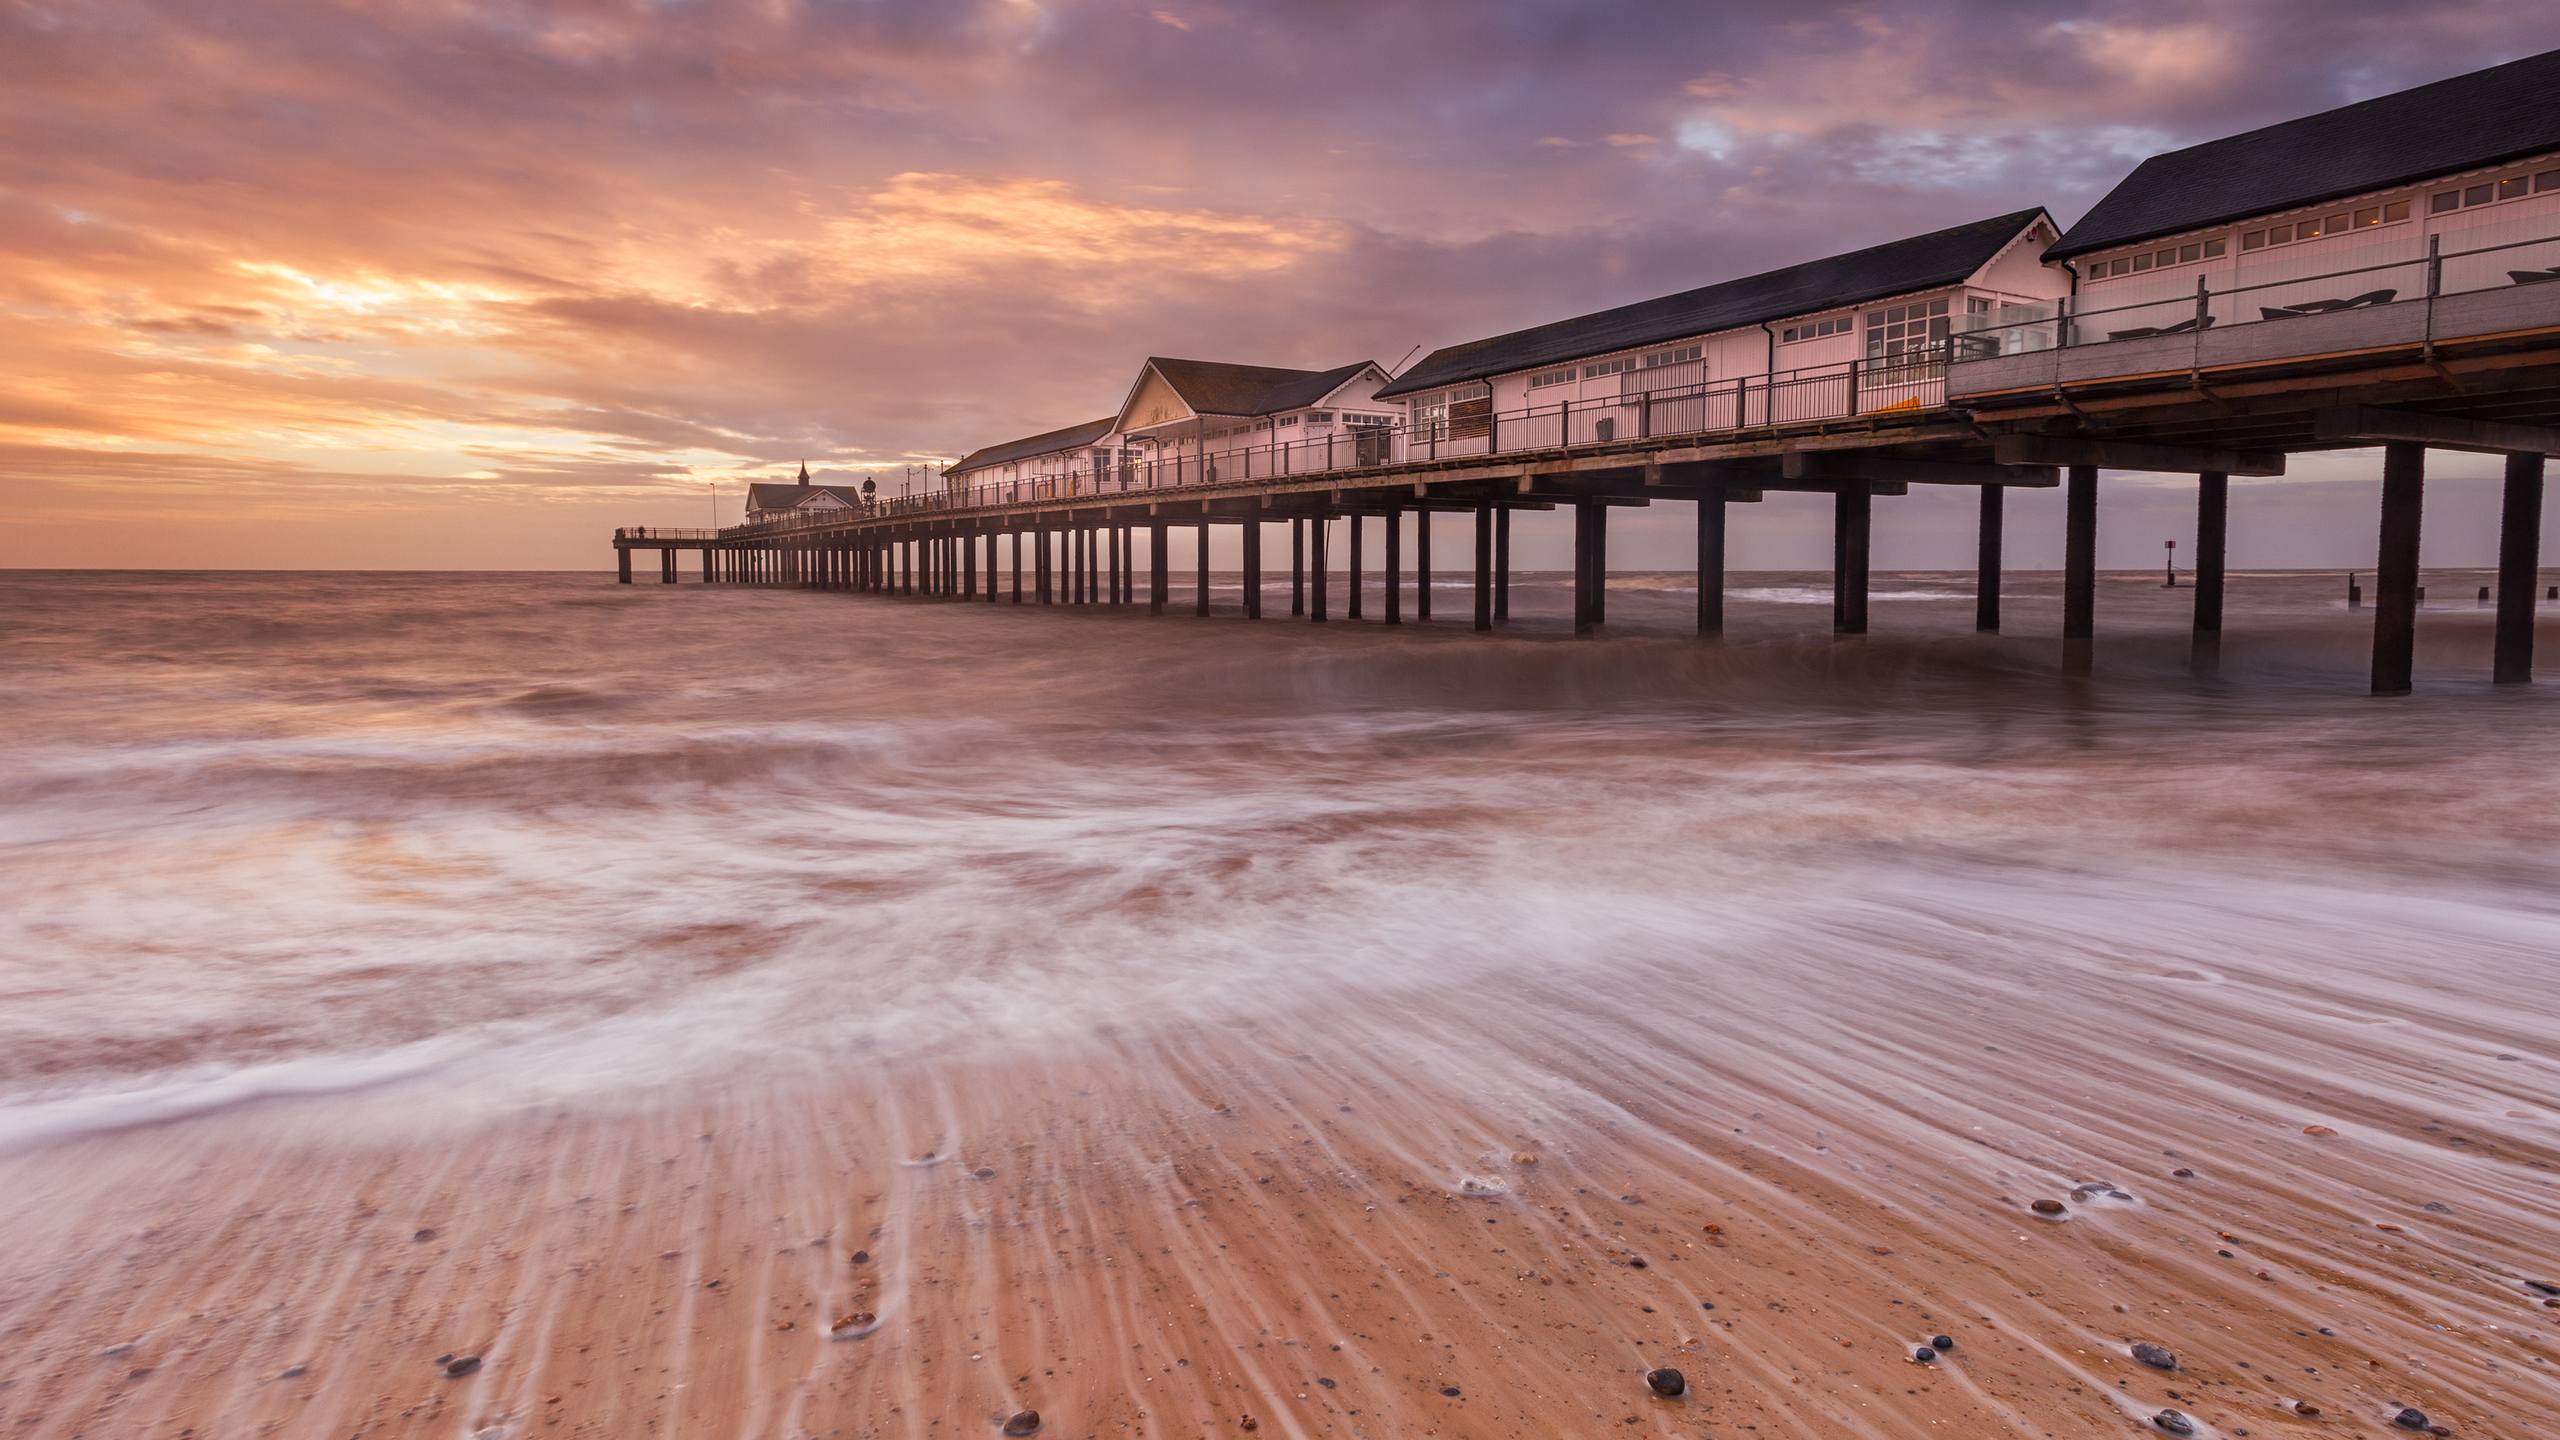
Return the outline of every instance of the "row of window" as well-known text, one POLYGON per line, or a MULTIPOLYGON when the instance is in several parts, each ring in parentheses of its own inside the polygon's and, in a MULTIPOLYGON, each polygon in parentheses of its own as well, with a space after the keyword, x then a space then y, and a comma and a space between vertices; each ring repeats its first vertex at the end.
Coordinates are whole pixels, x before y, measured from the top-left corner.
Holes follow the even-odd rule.
POLYGON ((2430 200, 2430 214, 2438 214, 2521 197, 2527 194, 2560 191, 2560 170, 2548 170, 2529 177, 2520 175, 2435 193, 2430 200))
POLYGON ((2405 221, 2411 217, 2411 203, 2403 200, 2320 217, 2312 217, 2296 222, 2245 232, 2241 236, 2242 251, 2247 252, 2267 247, 2339 235, 2352 230, 2405 221))
POLYGON ((2227 242, 2221 238, 2165 247, 2152 252, 2090 263, 2087 274, 2090 279, 2109 278, 2223 257, 2227 252, 2227 242))
POLYGON ((1702 343, 1649 352, 1640 357, 1622 356, 1583 365, 1578 370, 1572 365, 1530 373, 1527 388, 1536 389, 1571 382, 1578 378, 1591 379, 1632 372, 1640 368, 1651 369, 1699 361, 1704 353, 1702 343))
POLYGON ((1849 332, 1854 324, 1853 316, 1835 316, 1787 327, 1781 331, 1781 342, 1792 343, 1816 339, 1849 332))

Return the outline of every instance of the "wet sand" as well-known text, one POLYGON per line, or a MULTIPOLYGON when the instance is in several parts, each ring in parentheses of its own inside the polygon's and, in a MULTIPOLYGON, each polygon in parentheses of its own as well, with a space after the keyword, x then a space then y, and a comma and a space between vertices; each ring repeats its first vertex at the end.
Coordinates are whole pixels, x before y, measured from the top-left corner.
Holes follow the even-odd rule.
MULTIPOLYGON (((567 1022, 415 1076, 27 1133, 0 1154, 0 1434, 50 1436, 989 1436, 1020 1409, 1060 1436, 2140 1435, 2169 1407, 2215 1437, 2384 1433, 2407 1405, 2461 1435, 2527 1437, 2560 1429, 2560 1313, 2529 1282, 2560 1285, 2560 982, 2544 711, 2470 696, 2388 721, 2269 671, 2265 710, 2209 690, 2017 709, 1909 687, 1929 652, 1893 653, 1847 697, 1727 729, 1647 703, 1670 660, 1636 639, 1637 672, 1604 683, 1552 646, 1479 685, 1580 690, 1571 717, 1367 715, 1358 744, 1309 737, 1307 717, 1176 761, 1119 829, 1007 838, 930 920, 891 911, 876 874, 828 873, 786 916, 645 932, 687 986, 607 1083, 567 1082, 567 1022), (879 919, 815 936, 823 960, 738 1049, 696 1055, 684 1037, 740 1024, 718 984, 771 969, 835 909, 879 919), (1127 839, 1187 827, 1203 850, 1140 857, 1127 839), (974 992, 983 984, 1055 1009, 1049 1024, 974 992), (1281 780, 1225 811, 1247 765, 1281 780), (1662 1365, 1688 1379, 1677 1399, 1646 1388, 1662 1365), (2175 1372, 2137 1362, 2137 1341, 2175 1352, 2175 1372)), ((1007 786, 833 818, 871 844, 1005 824, 1068 773, 1019 755, 1007 786)), ((517 981, 499 970, 393 974, 362 1006, 447 1013, 517 981)), ((266 1060, 277 1014, 211 1044, 137 1030, 134 1048, 266 1060)), ((658 780, 642 826, 681 852, 706 789, 658 780)), ((2353 622, 2318 620, 2296 649, 2330 689, 2353 622)), ((104 1064, 64 1041, 21 1051, 16 1079, 104 1064)), ((1068 648, 1110 619, 1009 618, 1068 648)), ((1332 712, 1342 675, 1265 680, 1332 712)), ((272 778, 195 775, 197 797, 279 789, 272 778)), ((1811 646, 1755 660, 1784 678, 1834 664, 1811 646)), ((431 891, 449 854, 372 877, 431 891)), ((1080 730, 1071 763, 1133 779, 1080 730)), ((913 799, 939 764, 910 754, 894 782, 913 799)), ((757 597, 769 617, 841 598, 757 597)), ((816 864, 767 839, 755 865, 816 864)), ((1088 828, 1099 798, 1052 797, 1088 828)), ((323 986, 315 1029, 353 993, 323 986)))

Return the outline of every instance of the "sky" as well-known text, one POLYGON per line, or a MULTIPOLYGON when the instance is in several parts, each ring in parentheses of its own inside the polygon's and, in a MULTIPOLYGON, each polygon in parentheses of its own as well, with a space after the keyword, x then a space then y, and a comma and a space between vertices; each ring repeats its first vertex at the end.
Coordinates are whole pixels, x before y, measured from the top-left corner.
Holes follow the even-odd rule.
MULTIPOLYGON (((1150 353, 1315 368, 1372 358, 1394 369, 1418 351, 2041 203, 2066 225, 2145 155, 2560 45, 2560 20, 2539 0, 2146 0, 2142 3, 1527 3, 988 0, 301 0, 0 0, 0 566, 598 569, 611 525, 735 523, 748 480, 879 476, 887 488, 977 446, 1111 413, 1150 353)), ((2371 457, 2309 458, 2286 480, 2235 483, 2235 565, 2370 563, 2371 457)), ((2110 476, 2102 512, 2103 564, 2155 564, 2162 537, 2191 533, 2192 486, 2110 476)), ((1880 501, 1878 566, 1968 564, 1970 495, 1880 501)), ((2492 467, 2446 456, 2429 521, 2429 563, 2480 563, 2495 547, 2492 467)), ((1777 502, 1735 520, 1737 565, 1823 564, 1821 507, 1777 502)), ((2020 496, 2011 563, 2052 564, 2060 529, 2043 496, 2020 496)), ((1683 521, 1638 515, 1613 564, 1678 564, 1683 521)))

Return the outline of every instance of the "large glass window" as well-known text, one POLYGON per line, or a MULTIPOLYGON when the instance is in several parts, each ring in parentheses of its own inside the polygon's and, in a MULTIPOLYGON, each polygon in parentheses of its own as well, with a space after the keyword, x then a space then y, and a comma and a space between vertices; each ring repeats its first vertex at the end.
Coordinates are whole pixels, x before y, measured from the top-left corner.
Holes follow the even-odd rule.
POLYGON ((1866 316, 1868 358, 1881 358, 1924 351, 1935 341, 1944 341, 1950 336, 1949 298, 1942 298, 1869 311, 1866 316))

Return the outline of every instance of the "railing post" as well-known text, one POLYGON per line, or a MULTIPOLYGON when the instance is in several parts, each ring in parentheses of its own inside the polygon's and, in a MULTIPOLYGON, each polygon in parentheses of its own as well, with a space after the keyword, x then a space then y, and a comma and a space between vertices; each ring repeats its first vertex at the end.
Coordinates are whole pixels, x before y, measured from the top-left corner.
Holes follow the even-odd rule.
POLYGON ((1651 390, 1639 391, 1639 438, 1646 439, 1651 438, 1650 418, 1650 404, 1651 390))
POLYGON ((2072 296, 2058 297, 2055 336, 2057 349, 2070 348, 2073 343, 2072 306, 2072 296))
POLYGON ((2441 284, 2442 278, 2441 235, 2431 233, 2428 238, 2427 277, 2427 298, 2436 298, 2442 294, 2441 284))
POLYGON ((2194 317, 2199 333, 2209 317, 2210 310, 2208 281, 2206 275, 2200 273, 2197 278, 2196 287, 2196 304, 2194 317))
POLYGON ((1571 443, 1570 426, 1570 398, 1559 400, 1559 447, 1568 449, 1571 443))

